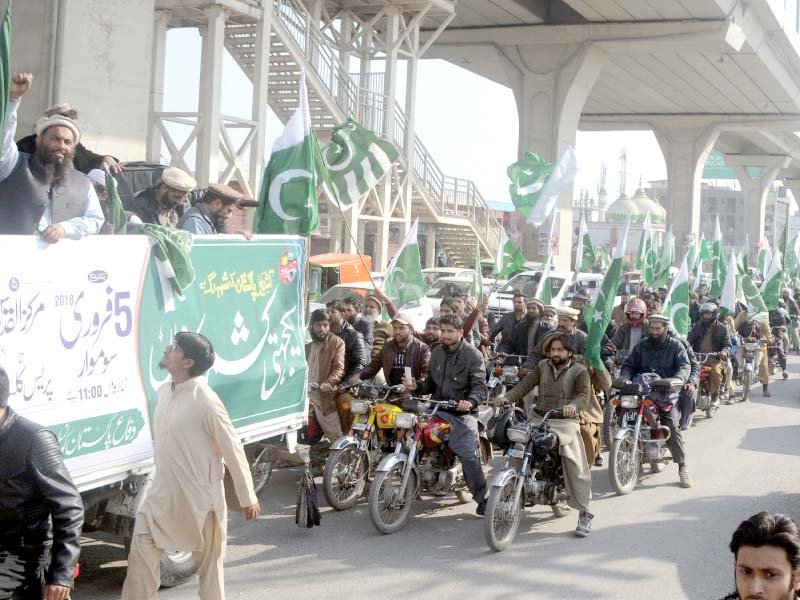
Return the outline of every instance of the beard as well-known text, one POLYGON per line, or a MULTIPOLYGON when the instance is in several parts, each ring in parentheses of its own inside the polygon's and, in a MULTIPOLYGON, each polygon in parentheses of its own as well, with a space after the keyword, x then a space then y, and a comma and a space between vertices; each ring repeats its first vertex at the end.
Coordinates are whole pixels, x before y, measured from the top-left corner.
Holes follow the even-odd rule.
POLYGON ((29 162, 31 171, 38 180, 50 185, 57 184, 63 180, 67 170, 72 167, 73 153, 71 152, 67 153, 62 160, 58 159, 53 152, 49 151, 43 144, 39 144, 29 162))
POLYGON ((655 346, 660 346, 665 340, 667 336, 666 335, 660 336, 656 336, 651 334, 649 337, 650 341, 651 339, 651 344, 655 346))
POLYGON ((214 222, 214 227, 218 233, 224 233, 226 225, 227 218, 223 215, 219 214, 212 214, 213 224, 214 222))
POLYGON ((328 337, 330 334, 330 332, 323 334, 318 334, 312 330, 311 330, 310 334, 313 340, 320 342, 324 342, 328 337))
POLYGON ((563 366, 569 359, 564 357, 558 356, 554 357, 551 357, 550 360, 554 366, 559 367, 563 366))
POLYGON ((367 314, 362 314, 361 319, 362 317, 362 320, 370 324, 374 324, 379 320, 377 315, 367 314))
POLYGON ((439 337, 434 334, 427 333, 423 334, 422 339, 425 343, 430 345, 431 344, 439 341, 439 337))

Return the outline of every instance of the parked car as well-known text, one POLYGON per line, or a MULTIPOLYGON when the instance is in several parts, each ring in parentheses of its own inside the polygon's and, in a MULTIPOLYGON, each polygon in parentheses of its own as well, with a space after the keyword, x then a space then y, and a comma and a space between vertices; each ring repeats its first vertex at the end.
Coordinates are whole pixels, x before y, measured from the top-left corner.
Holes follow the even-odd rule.
MULTIPOLYGON (((536 270, 534 271, 525 271, 513 277, 489 297, 488 320, 490 327, 507 312, 513 309, 513 294, 518 291, 530 298, 534 297, 543 271, 536 270)), ((557 306, 561 304, 573 278, 573 271, 550 271, 549 280, 551 287, 552 304, 557 306)))
POLYGON ((475 270, 455 267, 436 267, 432 268, 427 268, 422 270, 426 285, 430 288, 439 279, 443 277, 472 277, 475 270))

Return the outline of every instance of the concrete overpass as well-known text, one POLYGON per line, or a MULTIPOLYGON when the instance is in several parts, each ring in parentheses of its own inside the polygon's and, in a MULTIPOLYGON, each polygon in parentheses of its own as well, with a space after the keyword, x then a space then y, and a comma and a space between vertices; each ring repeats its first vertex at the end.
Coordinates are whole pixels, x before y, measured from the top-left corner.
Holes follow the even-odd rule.
MULTIPOLYGON (((745 196, 757 210, 749 228, 752 243, 763 240, 765 195, 774 178, 786 178, 787 186, 798 188, 800 156, 796 131, 800 131, 800 41, 797 3, 770 0, 580 0, 523 1, 519 0, 462 0, 452 24, 438 38, 426 56, 442 58, 513 89, 520 114, 519 153, 529 149, 551 160, 575 143, 577 130, 652 129, 661 146, 668 172, 670 196, 666 206, 669 221, 684 244, 699 233, 700 181, 707 154, 716 146, 727 155, 726 159, 738 172, 745 196), (759 177, 750 177, 745 167, 759 167, 759 177)), ((558 262, 564 268, 569 262, 571 237, 572 190, 564 191, 557 207, 562 213, 558 262)), ((426 27, 432 31, 436 24, 432 20, 426 27)))

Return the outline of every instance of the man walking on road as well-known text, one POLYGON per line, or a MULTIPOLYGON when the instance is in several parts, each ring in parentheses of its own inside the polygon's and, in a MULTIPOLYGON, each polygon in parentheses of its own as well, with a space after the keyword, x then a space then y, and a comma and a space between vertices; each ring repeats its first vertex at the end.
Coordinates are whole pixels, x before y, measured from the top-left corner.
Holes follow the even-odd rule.
POLYGON ((156 473, 136 518, 127 572, 122 592, 122 600, 153 600, 160 585, 160 560, 166 550, 191 552, 198 569, 200 584, 199 596, 203 600, 225 599, 223 565, 226 541, 227 513, 223 482, 225 467, 230 474, 245 518, 252 521, 259 516, 260 511, 244 451, 225 407, 203 376, 213 364, 215 355, 211 342, 199 333, 180 332, 166 349, 160 365, 171 373, 172 381, 160 386, 154 418, 153 432, 156 473))

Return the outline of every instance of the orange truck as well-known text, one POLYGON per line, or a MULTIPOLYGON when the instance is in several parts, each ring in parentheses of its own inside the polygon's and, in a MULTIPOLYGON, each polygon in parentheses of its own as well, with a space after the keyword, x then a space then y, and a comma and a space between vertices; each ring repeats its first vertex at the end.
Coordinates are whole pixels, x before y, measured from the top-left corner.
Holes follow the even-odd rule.
POLYGON ((333 253, 326 253, 310 257, 309 300, 316 303, 324 292, 334 286, 339 284, 366 281, 370 281, 370 273, 372 266, 372 258, 367 255, 333 253))

